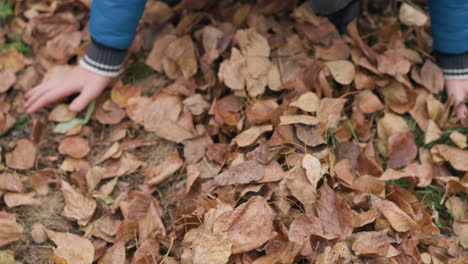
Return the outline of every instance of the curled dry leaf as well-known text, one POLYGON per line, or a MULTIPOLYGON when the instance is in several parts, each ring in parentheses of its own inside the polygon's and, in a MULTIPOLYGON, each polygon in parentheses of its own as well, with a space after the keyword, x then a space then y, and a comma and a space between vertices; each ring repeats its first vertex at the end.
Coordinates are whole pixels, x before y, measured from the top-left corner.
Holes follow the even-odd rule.
POLYGON ((62 186, 61 190, 65 200, 65 205, 63 214, 68 218, 72 219, 77 220, 80 225, 86 225, 91 219, 95 211, 96 207, 96 202, 94 199, 86 197, 81 193, 73 189, 73 187, 68 183, 62 180, 60 185, 62 186))
POLYGON ((0 174, 0 190, 3 190, 15 192, 22 192, 23 190, 23 185, 19 176, 17 173, 4 172, 0 174))
POLYGON ((181 168, 183 164, 183 162, 179 156, 177 149, 166 159, 159 165, 153 168, 147 168, 144 172, 147 179, 149 185, 153 185, 158 184, 162 182, 181 168))
POLYGON ((35 160, 37 150, 35 145, 30 141, 26 139, 22 139, 16 142, 16 146, 14 150, 5 154, 5 158, 7 166, 14 169, 25 170, 33 168, 35 160))
POLYGON ((67 155, 73 158, 78 159, 82 158, 89 154, 90 150, 89 146, 88 141, 81 137, 77 136, 68 136, 70 137, 66 137, 60 142, 59 149, 58 149, 60 154, 67 155))
POLYGON ((5 245, 11 244, 10 243, 20 239, 22 235, 24 229, 23 229, 22 225, 16 222, 16 217, 14 214, 10 214, 2 211, 0 213, 0 247, 7 246, 5 245))
POLYGON ((94 257, 94 248, 92 243, 87 239, 74 234, 68 233, 63 233, 46 230, 47 236, 58 246, 54 250, 54 259, 58 261, 55 261, 61 263, 74 264, 92 264, 94 257))
POLYGON ((355 77, 355 68, 354 64, 347 60, 336 60, 338 61, 333 61, 325 62, 326 67, 327 66, 336 82, 343 85, 347 85, 351 84, 355 77))
POLYGON ((255 126, 243 131, 235 137, 236 142, 239 147, 245 147, 254 144, 258 137, 262 135, 263 133, 268 132, 273 130, 273 126, 271 125, 264 125, 262 126, 255 126))
POLYGON ((284 179, 287 187, 293 196, 299 201, 306 206, 309 206, 315 203, 316 201, 317 186, 310 183, 310 181, 308 180, 304 169, 300 168, 295 168, 289 171, 284 179))
POLYGON ((319 108, 320 104, 320 100, 316 94, 312 92, 307 92, 300 95, 299 98, 289 104, 291 106, 297 107, 302 110, 308 112, 316 112, 319 108))
POLYGON ((307 178, 312 185, 316 187, 318 183, 318 182, 321 178, 321 165, 319 159, 318 159, 310 154, 306 154, 303 159, 302 162, 302 167, 306 170, 306 174, 307 178))
POLYGON ((316 117, 315 116, 303 115, 282 115, 284 116, 280 116, 280 126, 294 124, 299 124, 310 125, 310 126, 318 124, 320 120, 316 117))
POLYGON ((258 248, 268 241, 273 231, 273 221, 276 215, 273 209, 268 204, 266 199, 260 196, 253 196, 245 203, 236 208, 231 217, 228 224, 228 238, 232 245, 232 253, 234 254, 246 252, 258 248))
POLYGON ((72 120, 76 115, 77 114, 71 111, 70 112, 68 105, 64 104, 59 104, 49 113, 48 118, 49 121, 58 122, 66 122, 72 120))
POLYGON ((36 193, 33 192, 29 193, 24 193, 26 194, 20 193, 6 193, 4 196, 4 200, 6 205, 10 208, 23 205, 28 205, 32 206, 39 205, 42 203, 40 201, 34 198, 35 194, 36 193))
POLYGON ((257 181, 261 180, 264 176, 265 172, 265 165, 261 164, 254 160, 250 160, 242 163, 238 165, 232 167, 224 171, 220 175, 215 176, 214 181, 218 186, 222 186, 232 184, 245 184, 249 183, 253 181, 257 181))
POLYGON ((5 70, 0 70, 0 93, 5 93, 16 81, 16 74, 11 71, 7 69, 5 70))
POLYGON ((468 151, 464 150, 454 147, 446 145, 436 145, 430 149, 433 156, 434 160, 439 160, 448 161, 452 166, 454 168, 461 171, 468 171, 468 151))
POLYGON ((185 160, 188 164, 192 164, 196 163, 202 159, 205 155, 208 144, 209 145, 213 143, 213 141, 210 136, 204 135, 185 141, 184 142, 184 156, 185 160))
POLYGON ((379 203, 377 207, 379 210, 385 217, 389 222, 393 229, 394 229, 398 232, 406 232, 413 228, 417 225, 415 221, 402 210, 394 203, 390 201, 384 200, 379 203))
POLYGON ((409 26, 416 26, 420 27, 425 25, 426 24, 428 20, 428 16, 421 10, 407 3, 403 3, 400 7, 399 14, 399 18, 402 23, 409 26))
POLYGON ((381 231, 375 232, 360 232, 355 234, 354 237, 355 239, 352 245, 352 250, 358 255, 372 257, 383 257, 387 256, 387 254, 391 245, 389 237, 387 235, 387 229, 381 231))
POLYGON ((193 76, 197 72, 198 68, 197 63, 197 59, 195 55, 195 50, 193 42, 190 36, 186 35, 177 39, 170 43, 165 51, 165 57, 162 61, 164 70, 167 76, 172 79, 176 79, 181 76, 187 79, 193 76))

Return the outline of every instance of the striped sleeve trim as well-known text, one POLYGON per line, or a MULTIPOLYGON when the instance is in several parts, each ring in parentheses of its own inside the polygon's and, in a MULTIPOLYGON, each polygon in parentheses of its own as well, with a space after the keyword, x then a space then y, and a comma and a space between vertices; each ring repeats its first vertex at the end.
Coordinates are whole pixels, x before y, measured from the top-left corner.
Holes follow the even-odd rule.
POLYGON ((82 67, 87 70, 98 74, 102 76, 109 77, 115 77, 119 75, 119 74, 123 72, 123 68, 122 68, 118 70, 111 70, 113 71, 107 70, 103 70, 102 68, 96 67, 91 64, 84 58, 82 58, 81 60, 80 58, 79 65, 82 67))
POLYGON ((99 43, 92 39, 85 56, 79 62, 81 66, 91 71, 107 77, 114 77, 120 74, 123 70, 124 66, 124 61, 128 50, 123 50, 111 48, 103 45, 99 43))
POLYGON ((449 54, 437 52, 437 61, 438 65, 442 68, 444 75, 445 79, 468 79, 468 53, 458 54, 449 54))

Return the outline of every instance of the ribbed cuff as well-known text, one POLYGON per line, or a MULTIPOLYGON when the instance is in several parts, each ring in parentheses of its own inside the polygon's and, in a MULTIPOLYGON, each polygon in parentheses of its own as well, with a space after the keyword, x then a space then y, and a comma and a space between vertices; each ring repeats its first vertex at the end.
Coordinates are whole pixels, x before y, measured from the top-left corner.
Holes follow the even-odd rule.
POLYGON ((448 54, 437 52, 437 61, 438 65, 442 68, 444 75, 445 79, 468 79, 468 53, 458 54, 448 54))
POLYGON ((108 77, 114 77, 120 74, 123 70, 124 62, 127 50, 123 50, 111 48, 100 44, 93 40, 92 40, 88 48, 86 55, 80 60, 79 65, 88 70, 99 74, 108 77))

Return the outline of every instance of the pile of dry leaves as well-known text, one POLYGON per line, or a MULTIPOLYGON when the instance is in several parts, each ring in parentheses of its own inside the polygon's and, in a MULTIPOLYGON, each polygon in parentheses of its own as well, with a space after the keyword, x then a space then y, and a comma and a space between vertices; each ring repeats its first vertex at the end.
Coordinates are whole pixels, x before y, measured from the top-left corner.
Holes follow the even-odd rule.
POLYGON ((0 263, 138 264, 161 263, 201 264, 344 263, 468 263, 468 212, 467 205, 468 171, 467 130, 451 113, 450 101, 443 94, 443 76, 430 54, 431 40, 427 15, 413 4, 390 1, 374 1, 365 6, 361 18, 348 26, 349 35, 340 35, 327 18, 315 16, 308 6, 297 1, 268 0, 246 1, 185 0, 173 9, 160 1, 149 1, 129 58, 129 71, 82 116, 69 112, 65 102, 28 119, 23 113, 24 93, 43 80, 62 74, 85 52, 89 39, 87 25, 89 1, 67 0, 16 0, 15 16, 0 26, 0 47, 21 39, 30 49, 23 54, 13 47, 0 50, 0 124, 2 161, 0 184, 0 263), (435 191, 440 194, 437 200, 430 200, 435 191))

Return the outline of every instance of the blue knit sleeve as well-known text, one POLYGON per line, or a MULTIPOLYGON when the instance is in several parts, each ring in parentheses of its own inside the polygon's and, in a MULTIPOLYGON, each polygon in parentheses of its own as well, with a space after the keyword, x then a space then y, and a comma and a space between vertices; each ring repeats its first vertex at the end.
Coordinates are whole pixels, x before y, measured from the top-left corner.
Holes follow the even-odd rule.
POLYGON ((89 26, 90 33, 93 40, 105 46, 116 49, 128 49, 134 39, 139 21, 145 8, 146 0, 93 0, 91 8, 91 16, 89 26))
POLYGON ((431 20, 431 27, 434 43, 434 49, 437 51, 449 54, 460 54, 468 52, 468 0, 429 0, 429 5, 431 20))

